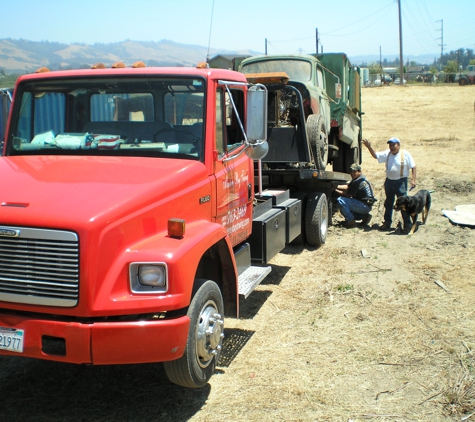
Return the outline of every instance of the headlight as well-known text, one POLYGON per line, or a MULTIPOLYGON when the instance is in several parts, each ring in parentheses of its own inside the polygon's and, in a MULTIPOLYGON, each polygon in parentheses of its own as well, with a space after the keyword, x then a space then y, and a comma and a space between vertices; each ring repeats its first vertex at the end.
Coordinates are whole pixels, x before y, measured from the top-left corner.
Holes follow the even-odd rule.
POLYGON ((132 263, 130 266, 130 276, 131 290, 135 293, 161 293, 166 292, 168 288, 167 283, 167 266, 163 263, 132 263))
POLYGON ((166 283, 165 276, 165 270, 162 266, 150 265, 140 265, 139 268, 138 275, 139 283, 145 286, 160 287, 164 287, 166 283))

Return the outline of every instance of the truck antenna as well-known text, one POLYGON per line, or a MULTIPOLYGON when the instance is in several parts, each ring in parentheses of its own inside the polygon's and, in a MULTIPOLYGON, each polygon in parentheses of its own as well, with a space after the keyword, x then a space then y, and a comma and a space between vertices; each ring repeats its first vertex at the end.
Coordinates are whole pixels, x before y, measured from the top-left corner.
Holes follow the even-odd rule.
POLYGON ((206 60, 206 62, 209 68, 209 52, 210 48, 211 32, 213 19, 214 5, 214 0, 212 2, 212 7, 211 16, 209 33, 208 48, 206 60))

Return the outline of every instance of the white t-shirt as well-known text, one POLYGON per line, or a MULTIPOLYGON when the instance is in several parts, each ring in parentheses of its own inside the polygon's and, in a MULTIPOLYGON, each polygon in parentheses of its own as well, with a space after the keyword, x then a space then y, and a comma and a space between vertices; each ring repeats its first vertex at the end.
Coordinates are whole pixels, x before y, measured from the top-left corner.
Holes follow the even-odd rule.
POLYGON ((389 149, 388 150, 376 153, 377 159, 379 163, 386 163, 386 177, 391 180, 398 180, 402 177, 409 177, 409 171, 416 166, 414 161, 410 153, 406 150, 400 149, 396 155, 392 154, 389 149), (401 152, 404 151, 404 164, 403 173, 401 177, 401 152))

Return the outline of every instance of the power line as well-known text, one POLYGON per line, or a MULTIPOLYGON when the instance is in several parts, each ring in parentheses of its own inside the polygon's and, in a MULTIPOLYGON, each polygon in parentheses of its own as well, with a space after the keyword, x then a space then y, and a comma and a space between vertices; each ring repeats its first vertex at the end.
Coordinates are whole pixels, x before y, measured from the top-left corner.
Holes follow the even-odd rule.
POLYGON ((348 27, 356 24, 363 21, 388 8, 393 6, 395 0, 392 0, 389 4, 384 7, 365 17, 345 26, 341 27, 325 33, 322 34, 325 35, 329 35, 334 32, 338 32, 348 27))

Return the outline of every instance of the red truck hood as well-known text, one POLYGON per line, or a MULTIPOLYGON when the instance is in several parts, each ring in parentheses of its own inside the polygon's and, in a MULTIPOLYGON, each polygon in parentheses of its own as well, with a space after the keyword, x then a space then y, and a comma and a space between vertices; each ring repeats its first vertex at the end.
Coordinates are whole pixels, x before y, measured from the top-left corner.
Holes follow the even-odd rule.
POLYGON ((208 178, 204 163, 189 160, 133 157, 20 156, 22 157, 0 157, 0 173, 3 177, 0 181, 0 225, 34 226, 76 229, 87 224, 105 223, 158 202, 178 192, 184 192, 195 182, 208 178))

